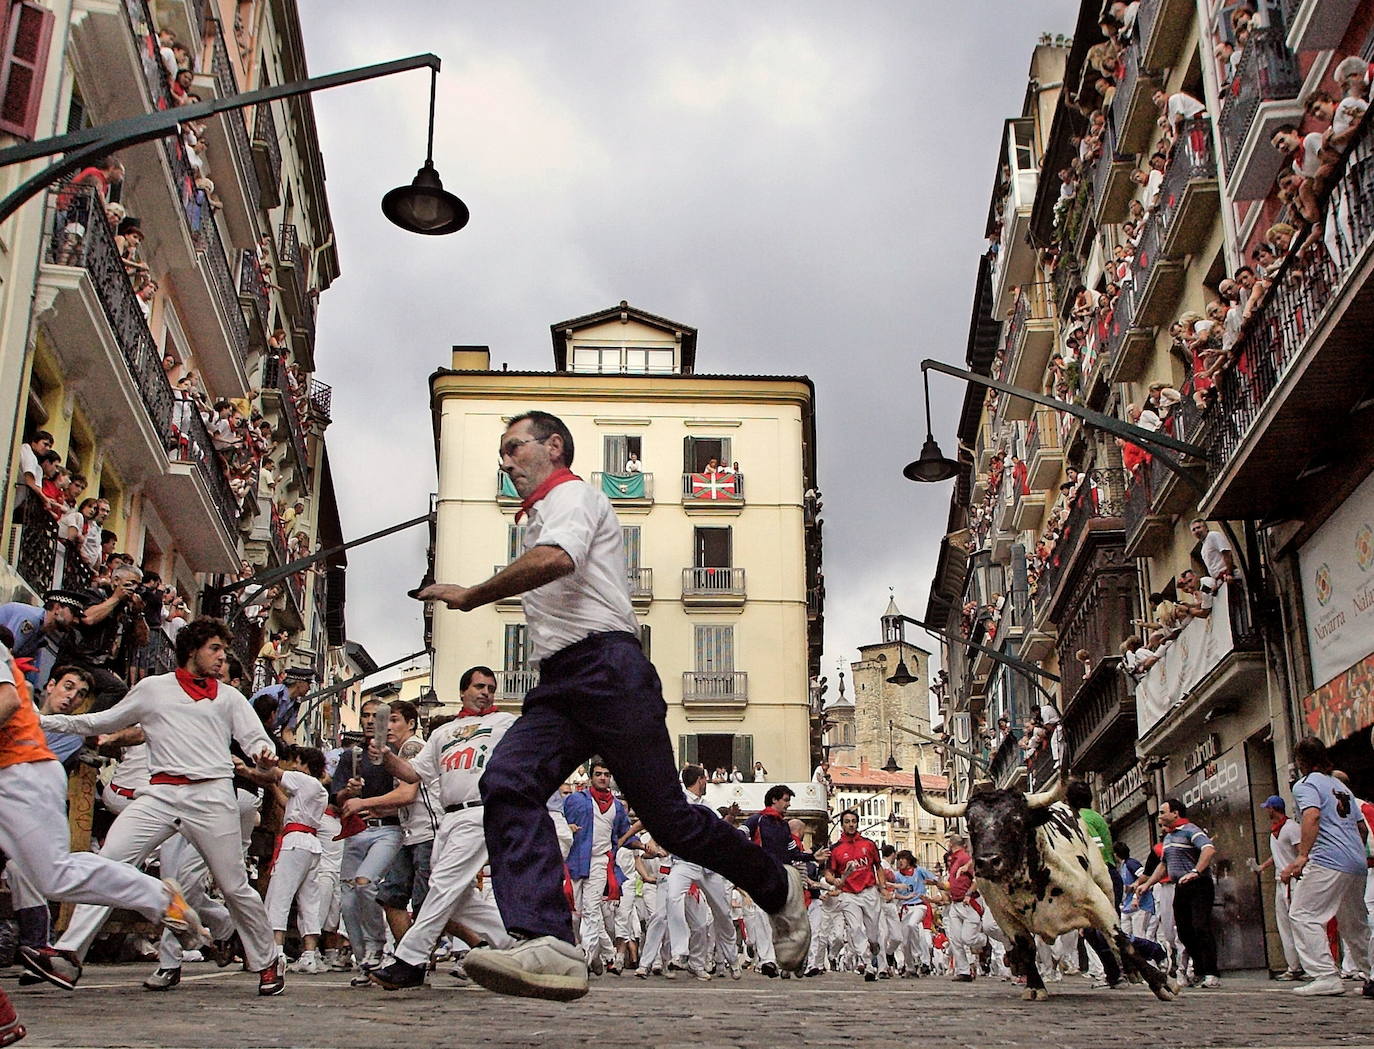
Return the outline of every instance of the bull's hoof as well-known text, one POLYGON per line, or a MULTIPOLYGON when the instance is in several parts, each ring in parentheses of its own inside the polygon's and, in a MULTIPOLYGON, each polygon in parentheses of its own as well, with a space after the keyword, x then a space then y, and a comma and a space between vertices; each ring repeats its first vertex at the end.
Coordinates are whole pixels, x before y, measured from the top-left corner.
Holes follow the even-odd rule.
POLYGON ((1023 1000, 1030 1001, 1048 1001, 1048 993, 1046 989, 1042 987, 1040 988, 1028 988, 1023 991, 1022 996, 1023 1000))
POLYGON ((1153 989, 1156 997, 1163 1001, 1172 1001, 1181 992, 1181 985, 1175 980, 1171 978, 1164 981, 1164 982, 1153 989))

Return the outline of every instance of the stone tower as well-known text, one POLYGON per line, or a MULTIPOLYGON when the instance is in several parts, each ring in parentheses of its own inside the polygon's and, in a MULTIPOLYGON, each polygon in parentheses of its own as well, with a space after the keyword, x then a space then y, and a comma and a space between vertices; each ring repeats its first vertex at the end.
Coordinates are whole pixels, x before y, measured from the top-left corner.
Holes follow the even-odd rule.
POLYGON ((849 766, 857 764, 857 753, 855 747, 855 706, 853 700, 846 695, 844 673, 842 669, 839 673, 838 694, 836 700, 824 709, 824 720, 827 726, 825 737, 825 753, 833 764, 849 766))
POLYGON ((853 715, 855 744, 853 764, 865 759, 872 768, 882 768, 891 752, 902 769, 909 772, 918 764, 927 773, 938 774, 940 770, 931 745, 905 733, 893 731, 889 742, 889 722, 930 734, 928 678, 930 653, 904 640, 901 615, 894 598, 890 598, 888 607, 881 619, 881 642, 859 647, 860 658, 850 665, 854 687, 853 715), (896 673, 899 663, 903 663, 914 680, 906 685, 891 684, 887 679, 896 673))

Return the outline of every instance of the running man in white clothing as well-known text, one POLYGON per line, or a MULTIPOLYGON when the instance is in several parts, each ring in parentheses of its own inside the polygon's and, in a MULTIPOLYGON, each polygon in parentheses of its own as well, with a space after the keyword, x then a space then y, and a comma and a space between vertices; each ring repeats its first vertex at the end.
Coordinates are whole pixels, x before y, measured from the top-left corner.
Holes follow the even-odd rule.
MULTIPOLYGON (((138 865, 178 830, 199 851, 222 894, 242 940, 248 967, 260 973, 258 993, 267 997, 284 991, 284 967, 280 964, 264 904, 249 883, 241 846, 240 814, 233 784, 234 766, 229 744, 235 740, 260 768, 275 768, 277 760, 274 744, 244 695, 221 681, 232 636, 224 622, 202 616, 180 630, 175 641, 178 668, 174 673, 145 677, 115 706, 97 714, 44 716, 41 720, 44 729, 90 735, 109 733, 135 724, 141 724, 147 744, 151 773, 148 787, 117 817, 106 838, 102 856, 138 865)), ((83 957, 111 912, 108 906, 85 904, 77 907, 58 947, 83 957)))

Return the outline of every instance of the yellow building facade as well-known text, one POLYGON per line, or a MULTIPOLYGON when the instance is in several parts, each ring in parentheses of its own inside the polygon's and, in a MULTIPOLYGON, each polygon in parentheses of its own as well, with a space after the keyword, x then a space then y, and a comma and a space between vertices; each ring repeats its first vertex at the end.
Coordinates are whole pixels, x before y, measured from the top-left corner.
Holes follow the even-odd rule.
MULTIPOLYGON (((808 681, 819 665, 821 618, 819 525, 812 510, 815 486, 814 405, 808 379, 696 374, 696 330, 620 303, 618 307, 553 325, 554 372, 492 371, 486 347, 454 347, 452 366, 435 373, 430 382, 438 460, 437 526, 432 570, 439 581, 469 583, 487 578, 519 553, 518 497, 497 468, 497 448, 508 419, 534 407, 562 417, 575 439, 574 472, 609 494, 625 532, 627 579, 646 651, 660 673, 679 759, 751 774, 761 761, 771 782, 809 779, 820 728, 809 707, 808 681), (707 473, 712 458, 733 473, 707 473), (625 470, 632 453, 641 469, 625 470)), ((462 670, 480 663, 497 671, 501 703, 516 707, 539 676, 529 661, 519 600, 507 600, 466 614, 437 608, 432 622, 436 692, 451 712, 462 670)))

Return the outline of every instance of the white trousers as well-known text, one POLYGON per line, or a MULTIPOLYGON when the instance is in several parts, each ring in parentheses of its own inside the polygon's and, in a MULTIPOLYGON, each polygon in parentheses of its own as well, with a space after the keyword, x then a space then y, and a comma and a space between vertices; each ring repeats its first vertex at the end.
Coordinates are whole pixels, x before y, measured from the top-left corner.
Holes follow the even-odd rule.
MULTIPOLYGON (((666 876, 660 875, 661 881, 653 886, 654 892, 648 921, 645 927, 643 946, 640 953, 639 968, 648 969, 666 959, 662 957, 667 941, 667 905, 666 876)), ((646 885, 646 894, 651 886, 646 885)))
POLYGON ((827 965, 826 943, 823 931, 825 909, 819 897, 813 896, 808 906, 808 918, 811 936, 806 965, 806 969, 825 969, 827 965))
POLYGON ((287 930, 293 899, 297 905, 297 929, 302 936, 318 935, 321 931, 321 908, 320 885, 317 875, 321 855, 306 848, 291 848, 283 847, 272 870, 265 900, 269 921, 274 932, 287 930))
POLYGON ((839 897, 840 911, 849 947, 861 964, 880 952, 880 920, 882 901, 877 886, 869 886, 858 893, 841 890, 839 897))
POLYGON ((972 973, 974 968, 974 956, 988 943, 982 924, 982 916, 966 901, 950 903, 946 913, 945 928, 954 960, 956 974, 972 973))
POLYGON ((644 895, 635 895, 635 881, 627 878, 622 887, 622 896, 616 909, 615 932, 616 939, 625 941, 638 939, 649 914, 648 896, 651 886, 645 884, 644 895))
POLYGON ((1162 882, 1154 886, 1157 921, 1156 931, 1158 943, 1169 948, 1175 961, 1179 961, 1183 948, 1178 938, 1174 916, 1174 906, 1175 884, 1162 882))
POLYGON ((1121 923, 1123 931, 1129 935, 1137 938, 1154 941, 1156 937, 1158 925, 1158 916, 1153 912, 1139 909, 1121 914, 1121 923))
POLYGON ((1330 952, 1326 929, 1327 922, 1335 916, 1347 966, 1368 973, 1370 969, 1368 913, 1364 899, 1366 875, 1341 872, 1309 862, 1293 885, 1289 912, 1296 949, 1304 971, 1314 978, 1337 977, 1339 973, 1330 952))
POLYGON ((579 941, 589 963, 598 956, 605 962, 613 961, 614 949, 610 934, 607 928, 603 906, 607 884, 608 871, 606 858, 592 857, 588 878, 573 880, 574 907, 579 916, 579 941))
POLYGON ((893 954, 902 945, 904 938, 898 903, 894 900, 881 900, 879 927, 881 948, 884 954, 893 954))
POLYGON ((1302 966, 1296 949, 1290 915, 1293 882, 1288 884, 1278 881, 1275 886, 1275 908, 1276 924, 1286 964, 1289 970, 1297 970, 1302 966))
POLYGON ((120 907, 131 909, 154 921, 162 919, 168 896, 165 886, 115 855, 85 852, 70 853, 67 813, 67 777, 57 760, 0 766, 0 847, 18 878, 43 900, 68 901, 101 908, 120 907))
POLYGON ((844 931, 845 927, 840 894, 832 896, 827 892, 821 896, 819 903, 818 929, 822 947, 822 955, 821 968, 826 968, 829 960, 837 956, 845 941, 844 931))
POLYGON ((742 916, 746 934, 753 949, 758 964, 771 963, 776 964, 776 959, 769 916, 751 900, 744 904, 742 916))
POLYGON ((336 932, 340 928, 342 895, 340 876, 341 861, 345 842, 332 840, 341 831, 341 824, 337 817, 326 812, 321 819, 318 835, 322 848, 321 859, 317 872, 317 879, 320 883, 321 925, 323 932, 336 932))
MULTIPOLYGON (((101 855, 135 865, 142 864, 160 845, 179 830, 203 857, 219 889, 242 940, 249 969, 260 971, 273 963, 277 954, 265 906, 248 881, 242 853, 239 811, 231 779, 218 780, 181 786, 151 785, 116 818, 107 836, 101 855)), ((84 956, 109 915, 109 906, 84 905, 77 907, 58 947, 84 956)))
POLYGON ((427 965, 431 951, 450 920, 456 920, 497 948, 507 948, 513 941, 507 933, 491 892, 478 892, 476 885, 477 876, 487 862, 487 851, 483 828, 483 808, 479 806, 444 814, 434 840, 429 889, 423 904, 411 927, 395 948, 395 957, 411 965, 427 965))
POLYGON ((908 970, 917 964, 931 965, 932 938, 924 923, 928 910, 928 904, 919 903, 905 907, 902 918, 903 928, 903 949, 908 970))
POLYGON ((720 875, 699 865, 678 859, 668 877, 667 888, 667 922, 671 954, 675 957, 690 955, 687 898, 692 883, 697 884, 712 915, 717 948, 731 965, 737 964, 737 952, 734 927, 730 914, 728 885, 720 875))
MULTIPOLYGON (((168 838, 159 851, 160 867, 164 874, 175 877, 182 888, 186 898, 196 910, 202 921, 216 939, 226 939, 233 933, 233 923, 226 906, 207 892, 208 868, 203 857, 181 834, 168 838)), ((262 796, 243 789, 236 789, 236 800, 239 810, 242 850, 245 854, 251 841, 253 828, 258 824, 262 796)), ((159 945, 159 967, 176 968, 182 964, 183 950, 180 942, 170 930, 164 930, 159 945)))

